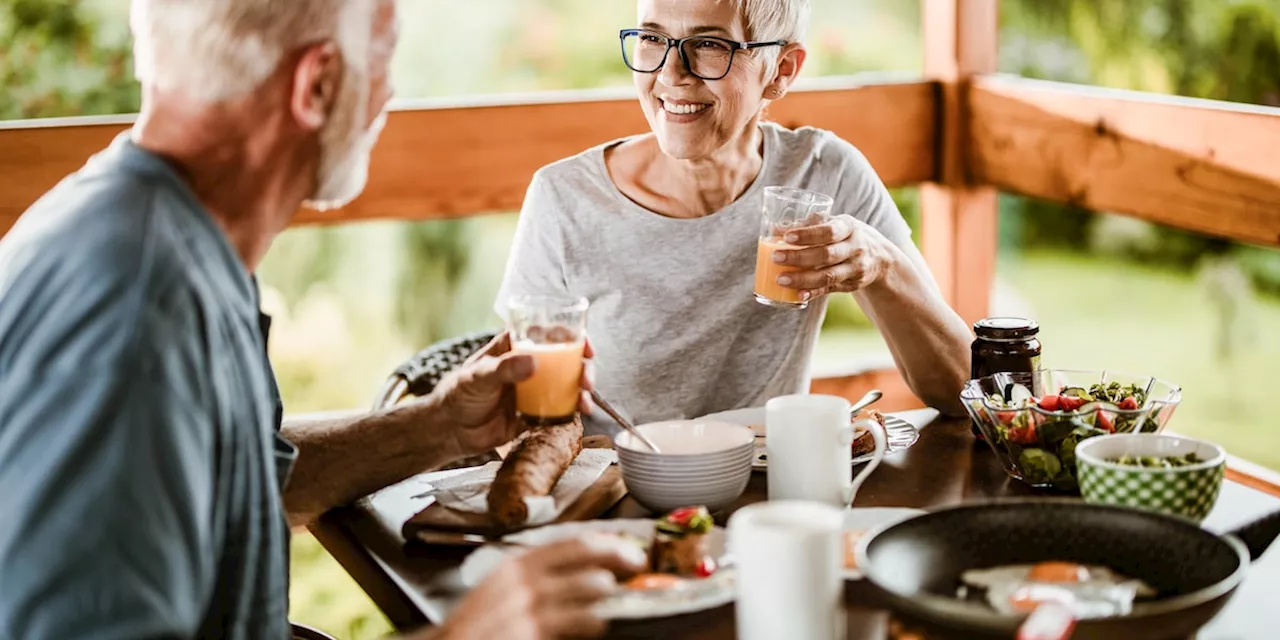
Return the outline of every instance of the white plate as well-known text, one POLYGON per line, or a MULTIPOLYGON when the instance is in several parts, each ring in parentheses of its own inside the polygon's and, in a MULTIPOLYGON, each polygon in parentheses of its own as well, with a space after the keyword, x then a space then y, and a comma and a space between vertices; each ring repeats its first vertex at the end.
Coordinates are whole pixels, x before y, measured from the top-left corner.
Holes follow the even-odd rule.
MULTIPOLYGON (((709 415, 704 418, 745 425, 751 428, 756 435, 755 451, 752 465, 753 469, 767 469, 767 461, 765 438, 766 410, 762 407, 751 408, 727 411, 709 415)), ((885 425, 888 438, 886 456, 907 449, 919 439, 919 432, 913 424, 895 415, 885 414, 885 425)), ((852 464, 857 465, 869 462, 874 456, 870 453, 853 458, 852 464)))
MULTIPOLYGON (((871 507, 867 508, 854 508, 846 511, 843 526, 844 532, 857 531, 864 531, 863 535, 858 539, 858 543, 863 543, 880 530, 902 521, 916 516, 926 514, 923 510, 911 508, 881 507, 871 507)), ((860 580, 865 576, 857 569, 843 567, 843 574, 846 580, 860 580)))
MULTIPOLYGON (((658 592, 644 592, 622 591, 597 605, 597 613, 606 619, 636 619, 664 617, 712 609, 732 602, 734 598, 733 569, 729 567, 718 570, 711 578, 684 580, 681 588, 658 592)), ((654 531, 655 519, 611 519, 555 524, 519 532, 503 537, 507 541, 536 546, 578 536, 591 531, 620 533, 625 532, 651 540, 654 531)), ((484 546, 469 555, 460 568, 461 577, 467 588, 474 588, 509 554, 522 552, 519 547, 484 546)), ((716 526, 708 536, 708 551, 719 560, 725 555, 726 535, 722 527, 716 526)))

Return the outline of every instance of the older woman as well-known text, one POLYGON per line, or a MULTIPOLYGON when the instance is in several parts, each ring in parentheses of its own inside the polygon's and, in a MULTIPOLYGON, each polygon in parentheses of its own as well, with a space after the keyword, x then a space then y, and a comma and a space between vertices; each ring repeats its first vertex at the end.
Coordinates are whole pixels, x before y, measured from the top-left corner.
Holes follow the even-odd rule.
POLYGON ((609 142, 539 169, 528 190, 496 310, 503 316, 509 295, 565 292, 590 300, 588 331, 595 349, 596 388, 638 421, 698 416, 727 409, 762 405, 769 397, 808 391, 810 359, 830 294, 851 293, 882 333, 910 388, 929 404, 950 413, 960 413, 958 394, 968 374, 969 328, 944 301, 895 204, 867 160, 855 147, 828 131, 807 127, 791 130, 762 119, 768 104, 783 97, 799 74, 807 55, 802 40, 809 17, 809 0, 639 0, 639 28, 622 31, 624 61, 631 70, 651 133, 609 142), (778 252, 777 261, 802 270, 778 277, 780 285, 801 291, 811 303, 803 310, 768 307, 753 299, 753 282, 764 186, 802 187, 834 196, 837 215, 825 224, 800 230, 789 242, 800 248, 778 252))

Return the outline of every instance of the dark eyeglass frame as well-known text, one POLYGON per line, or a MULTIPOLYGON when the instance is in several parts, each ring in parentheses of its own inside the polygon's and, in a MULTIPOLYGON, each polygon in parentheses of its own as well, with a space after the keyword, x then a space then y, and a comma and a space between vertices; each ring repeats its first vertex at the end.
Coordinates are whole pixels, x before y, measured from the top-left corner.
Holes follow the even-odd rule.
POLYGON ((691 75, 700 79, 712 81, 722 79, 730 72, 736 53, 740 50, 752 50, 758 48, 772 46, 782 46, 789 44, 787 40, 741 42, 715 36, 697 35, 676 39, 653 30, 632 28, 620 30, 619 35, 624 63, 629 69, 637 73, 656 73, 665 67, 670 51, 675 47, 686 71, 691 75), (724 73, 716 77, 703 76, 695 72, 683 49, 683 45, 690 40, 710 40, 726 45, 730 51, 730 58, 724 73), (626 48, 626 38, 630 36, 641 36, 644 35, 654 36, 665 40, 666 46, 661 62, 653 69, 648 71, 636 69, 629 60, 626 48))

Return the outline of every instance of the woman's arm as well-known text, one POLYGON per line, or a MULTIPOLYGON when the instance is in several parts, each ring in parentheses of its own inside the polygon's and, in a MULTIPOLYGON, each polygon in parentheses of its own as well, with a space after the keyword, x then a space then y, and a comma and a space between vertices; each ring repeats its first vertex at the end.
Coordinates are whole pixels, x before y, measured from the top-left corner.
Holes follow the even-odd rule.
POLYGON ((959 416, 965 413, 959 395, 970 374, 970 345, 972 335, 968 326, 943 298, 923 257, 913 243, 903 246, 890 244, 884 272, 880 279, 853 294, 860 306, 880 331, 909 387, 922 400, 945 414, 959 416))

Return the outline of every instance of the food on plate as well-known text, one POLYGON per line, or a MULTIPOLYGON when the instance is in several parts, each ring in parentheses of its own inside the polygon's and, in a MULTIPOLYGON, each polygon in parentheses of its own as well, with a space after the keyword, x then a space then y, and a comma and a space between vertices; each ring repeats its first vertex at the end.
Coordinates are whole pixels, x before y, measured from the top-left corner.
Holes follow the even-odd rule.
POLYGON ((650 556, 651 567, 655 572, 694 577, 708 577, 715 572, 716 562, 707 550, 707 536, 714 527, 714 521, 705 506, 679 508, 657 520, 650 556))
POLYGON ((686 580, 711 577, 717 570, 717 562, 708 549, 708 536, 714 528, 714 521, 705 506, 692 506, 674 510, 656 520, 652 540, 646 540, 624 533, 616 534, 631 540, 644 547, 649 559, 648 570, 634 576, 622 583, 625 588, 644 591, 665 590, 682 587, 686 584, 686 580))
POLYGON ((1159 427, 1156 418, 1147 406, 1147 392, 1142 386, 1112 382, 1088 387, 1062 386, 1057 394, 1033 395, 1025 386, 1011 384, 1001 393, 994 393, 983 399, 970 402, 974 414, 982 424, 994 446, 1006 451, 1021 477, 1032 485, 1052 485, 1069 490, 1077 489, 1075 448, 1080 441, 1103 434, 1154 431, 1159 427))
POLYGON ((1050 561, 1033 564, 1021 564, 970 570, 963 572, 957 596, 964 599, 975 598, 983 600, 1000 614, 1019 614, 1030 613, 1043 603, 1057 603, 1069 608, 1075 617, 1080 619, 1124 615, 1130 612, 1135 599, 1157 596, 1155 589, 1140 580, 1128 577, 1103 566, 1060 561, 1050 561))
MULTIPOLYGON (((852 445, 852 454, 854 458, 865 455, 869 455, 875 453, 875 440, 870 430, 858 428, 855 433, 855 439, 852 445)), ((862 409, 855 417, 855 421, 868 420, 876 421, 883 431, 886 426, 886 420, 884 414, 872 409, 862 409)))
POLYGON ((501 465, 489 490, 488 505, 490 519, 500 526, 509 530, 525 525, 528 518, 528 508, 524 498, 547 496, 582 449, 583 424, 578 420, 566 423, 527 431, 501 465))
POLYGON ((854 570, 858 569, 856 554, 857 545, 867 532, 866 530, 846 530, 844 533, 844 567, 850 570, 854 570))
POLYGON ((1109 459, 1108 462, 1128 466, 1163 469, 1177 468, 1206 462, 1193 452, 1182 456, 1133 456, 1127 455, 1109 459))
POLYGON ((682 585, 682 578, 672 574, 647 572, 638 574, 623 582, 622 586, 627 589, 639 591, 663 591, 678 588, 682 585))

